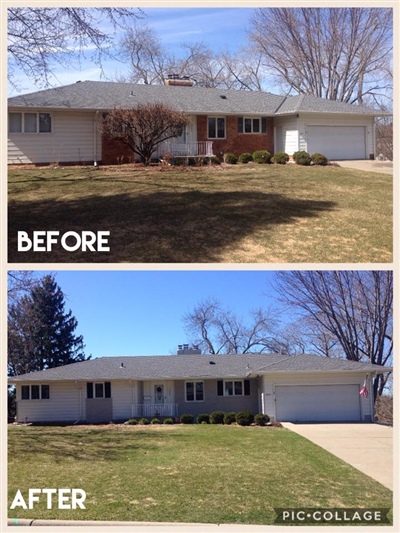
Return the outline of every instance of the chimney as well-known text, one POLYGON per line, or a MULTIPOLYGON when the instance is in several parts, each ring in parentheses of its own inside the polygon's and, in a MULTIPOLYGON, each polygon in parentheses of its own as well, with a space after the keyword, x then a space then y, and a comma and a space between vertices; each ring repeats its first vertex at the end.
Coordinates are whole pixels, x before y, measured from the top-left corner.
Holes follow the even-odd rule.
POLYGON ((184 344, 182 345, 178 345, 177 355, 199 355, 201 354, 201 350, 196 346, 189 346, 189 344, 184 344))
POLYGON ((179 77, 179 75, 175 74, 169 74, 167 79, 165 81, 165 85, 172 86, 177 86, 192 87, 193 85, 193 81, 187 76, 179 77))

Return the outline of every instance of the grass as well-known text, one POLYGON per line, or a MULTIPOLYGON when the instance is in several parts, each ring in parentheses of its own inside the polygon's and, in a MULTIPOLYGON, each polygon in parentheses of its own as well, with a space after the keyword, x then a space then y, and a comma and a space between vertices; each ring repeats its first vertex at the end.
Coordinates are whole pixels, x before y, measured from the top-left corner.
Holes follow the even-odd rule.
POLYGON ((289 262, 325 263, 330 262, 363 262, 384 263, 392 261, 392 176, 336 167, 309 167, 250 164, 246 165, 194 168, 145 169, 139 166, 103 167, 96 170, 90 167, 40 168, 29 167, 9 169, 9 262, 68 262, 205 263, 213 262, 232 263, 289 262), (110 231, 111 252, 66 252, 59 245, 50 252, 17 252, 17 232, 36 230, 77 231, 110 231))
POLYGON ((18 488, 26 498, 28 488, 79 488, 87 491, 86 510, 47 510, 42 503, 32 510, 9 511, 10 518, 143 521, 216 523, 272 524, 275 518, 274 507, 355 507, 391 508, 393 504, 391 491, 304 438, 285 429, 210 425, 178 426, 111 426, 41 427, 9 426, 8 475, 8 496, 10 505, 18 488))

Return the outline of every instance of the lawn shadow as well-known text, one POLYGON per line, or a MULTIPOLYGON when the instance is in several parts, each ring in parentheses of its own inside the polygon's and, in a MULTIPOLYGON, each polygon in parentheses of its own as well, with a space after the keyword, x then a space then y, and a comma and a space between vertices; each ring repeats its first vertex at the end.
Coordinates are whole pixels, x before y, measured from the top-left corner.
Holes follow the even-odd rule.
POLYGON ((128 194, 117 194, 106 196, 92 196, 76 199, 56 201, 10 201, 8 210, 9 222, 9 262, 124 262, 141 263, 146 262, 189 263, 218 262, 225 250, 232 248, 241 240, 258 232, 273 229, 276 225, 293 224, 300 219, 319 217, 321 213, 333 210, 337 204, 331 201, 304 200, 276 194, 248 191, 207 193, 198 191, 180 192, 173 191, 138 195, 134 197, 128 194), (26 231, 31 235, 34 230, 47 230, 58 231, 62 234, 68 231, 110 231, 110 241, 111 252, 66 252, 58 245, 54 247, 52 252, 17 252, 17 231, 26 231))

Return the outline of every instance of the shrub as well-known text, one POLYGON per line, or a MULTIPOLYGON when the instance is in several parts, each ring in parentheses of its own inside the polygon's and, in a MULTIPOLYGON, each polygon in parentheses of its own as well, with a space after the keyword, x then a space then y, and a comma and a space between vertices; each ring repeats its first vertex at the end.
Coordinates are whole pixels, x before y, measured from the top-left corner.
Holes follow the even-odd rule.
POLYGON ((229 425, 236 422, 236 413, 234 412, 226 412, 224 416, 224 424, 229 425))
POLYGON ((126 424, 133 425, 137 425, 138 423, 138 421, 137 420, 132 418, 132 419, 127 420, 126 424))
POLYGON ((167 418, 164 420, 164 424, 169 425, 175 424, 174 423, 174 422, 172 418, 167 418))
POLYGON ((266 414, 256 414, 254 418, 255 424, 259 426, 264 426, 270 421, 270 417, 266 414))
POLYGON ((271 155, 268 151, 264 150, 258 150, 253 153, 253 161, 259 164, 269 164, 271 161, 271 155))
POLYGON ((313 154, 312 154, 311 158, 314 165, 326 166, 328 164, 328 160, 326 156, 320 153, 315 153, 313 154))
POLYGON ((194 420, 194 416, 190 414, 184 414, 180 416, 180 422, 183 424, 192 424, 194 420))
POLYGON ((308 152, 302 151, 298 151, 293 154, 293 158, 298 165, 302 165, 307 166, 311 164, 311 158, 308 152))
POLYGON ((236 414, 236 421, 239 425, 244 426, 248 426, 253 423, 254 419, 254 414, 247 410, 242 410, 236 414))
POLYGON ((210 422, 210 415, 205 413, 204 413, 197 416, 197 423, 199 424, 204 423, 209 424, 210 422))
POLYGON ((272 159, 274 163, 279 164, 286 164, 289 160, 289 155, 284 152, 280 151, 275 153, 272 159))
POLYGON ((143 425, 147 425, 149 424, 149 420, 146 418, 142 418, 139 420, 139 424, 143 425))
POLYGON ((224 423, 224 419, 225 413, 222 411, 215 411, 210 414, 210 423, 213 424, 222 424, 224 423))
POLYGON ((160 420, 156 418, 154 418, 151 420, 151 424, 160 424, 160 420))
POLYGON ((236 155, 232 153, 225 153, 224 156, 224 162, 228 164, 232 164, 233 165, 237 163, 238 159, 236 155))
POLYGON ((239 157, 239 159, 238 159, 240 163, 245 164, 249 163, 249 162, 253 161, 253 157, 252 154, 248 153, 242 153, 239 157))

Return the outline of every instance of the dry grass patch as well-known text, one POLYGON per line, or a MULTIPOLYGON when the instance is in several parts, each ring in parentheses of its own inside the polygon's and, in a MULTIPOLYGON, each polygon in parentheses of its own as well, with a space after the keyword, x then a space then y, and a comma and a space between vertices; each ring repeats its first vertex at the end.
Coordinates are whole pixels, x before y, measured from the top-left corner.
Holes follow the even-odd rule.
POLYGON ((299 167, 295 165, 239 165, 235 166, 192 168, 146 169, 137 166, 92 168, 78 167, 9 169, 9 262, 130 262, 134 263, 283 262, 392 262, 392 176, 335 167, 299 167), (58 246, 51 252, 17 252, 17 231, 27 231, 30 235, 34 230, 81 231, 111 231, 111 253, 66 252, 58 246))

